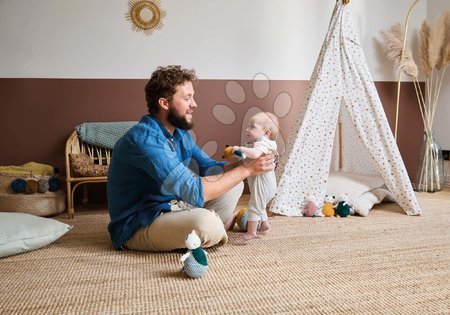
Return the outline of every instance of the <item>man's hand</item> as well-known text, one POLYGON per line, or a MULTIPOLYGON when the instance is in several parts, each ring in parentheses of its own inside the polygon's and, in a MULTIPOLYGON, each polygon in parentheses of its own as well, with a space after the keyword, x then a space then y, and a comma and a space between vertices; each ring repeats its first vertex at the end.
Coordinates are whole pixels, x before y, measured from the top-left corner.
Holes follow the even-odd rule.
POLYGON ((230 189, 248 176, 253 176, 275 169, 275 156, 271 154, 269 155, 264 155, 254 160, 249 160, 251 161, 244 160, 245 165, 240 165, 233 169, 222 174, 215 175, 204 177, 202 177, 202 182, 204 194, 204 202, 208 201, 218 197, 230 189))
POLYGON ((263 155, 258 158, 254 160, 247 161, 246 159, 244 162, 244 166, 248 168, 250 172, 250 176, 254 176, 265 172, 273 170, 275 167, 275 157, 272 153, 268 155, 263 155))

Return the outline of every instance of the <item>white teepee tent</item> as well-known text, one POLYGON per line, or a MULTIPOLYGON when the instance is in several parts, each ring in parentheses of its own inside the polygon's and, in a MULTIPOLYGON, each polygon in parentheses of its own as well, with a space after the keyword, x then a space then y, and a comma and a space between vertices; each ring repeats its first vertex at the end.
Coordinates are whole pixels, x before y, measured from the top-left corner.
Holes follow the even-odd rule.
POLYGON ((313 194, 319 202, 324 198, 330 171, 339 170, 343 172, 376 175, 380 175, 397 203, 410 215, 417 215, 421 212, 405 167, 387 120, 378 94, 372 79, 360 44, 355 32, 347 6, 338 0, 333 13, 327 34, 307 89, 304 101, 287 142, 285 154, 281 158, 277 168, 278 186, 277 193, 271 207, 271 212, 291 216, 301 215, 304 199, 309 194, 313 194), (344 163, 340 169, 340 159, 344 163))

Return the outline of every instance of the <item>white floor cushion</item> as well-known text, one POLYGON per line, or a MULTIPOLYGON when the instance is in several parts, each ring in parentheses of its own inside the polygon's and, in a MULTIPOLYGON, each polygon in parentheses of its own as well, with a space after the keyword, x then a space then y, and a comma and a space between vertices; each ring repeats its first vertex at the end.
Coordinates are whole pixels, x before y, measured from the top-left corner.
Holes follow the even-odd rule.
POLYGON ((45 246, 55 241, 71 229, 71 226, 56 220, 42 217, 35 216, 30 214, 22 213, 0 212, 0 257, 4 257, 21 253, 37 249, 45 246))

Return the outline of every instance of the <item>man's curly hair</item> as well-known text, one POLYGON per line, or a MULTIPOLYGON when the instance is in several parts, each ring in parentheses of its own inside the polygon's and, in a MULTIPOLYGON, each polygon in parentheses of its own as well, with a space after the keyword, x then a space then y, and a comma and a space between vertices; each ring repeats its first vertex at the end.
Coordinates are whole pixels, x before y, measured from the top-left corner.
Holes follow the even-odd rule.
POLYGON ((159 109, 158 102, 159 98, 165 98, 171 101, 176 91, 176 86, 184 83, 185 82, 192 82, 194 83, 198 80, 194 69, 184 69, 179 65, 170 65, 165 67, 159 66, 153 73, 145 88, 146 100, 149 113, 158 113, 159 109))

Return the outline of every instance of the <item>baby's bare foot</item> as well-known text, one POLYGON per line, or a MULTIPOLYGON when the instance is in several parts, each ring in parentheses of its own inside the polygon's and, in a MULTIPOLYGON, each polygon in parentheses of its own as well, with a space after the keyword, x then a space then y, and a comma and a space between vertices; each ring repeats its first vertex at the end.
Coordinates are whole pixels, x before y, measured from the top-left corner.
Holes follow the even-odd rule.
POLYGON ((245 233, 240 236, 240 241, 242 242, 246 242, 251 240, 257 237, 257 236, 258 235, 249 233, 245 233))
POLYGON ((262 221, 260 225, 259 232, 260 234, 265 235, 267 234, 270 229, 270 225, 269 225, 268 221, 262 221))

